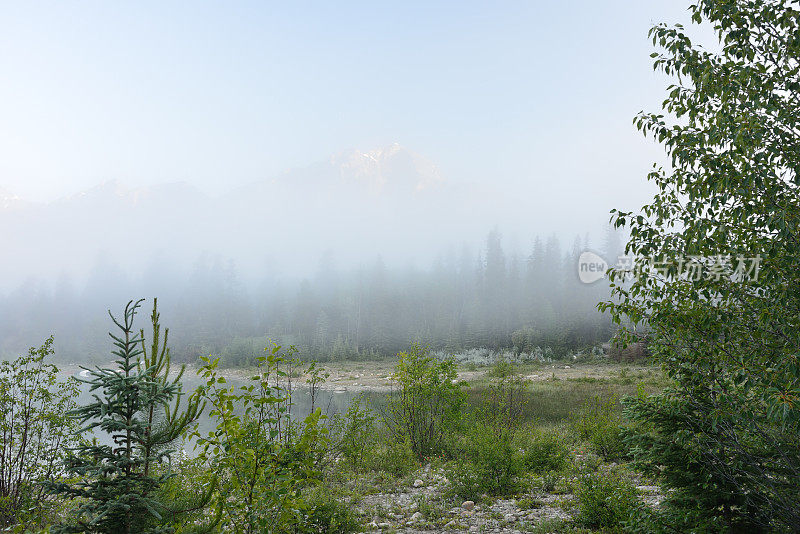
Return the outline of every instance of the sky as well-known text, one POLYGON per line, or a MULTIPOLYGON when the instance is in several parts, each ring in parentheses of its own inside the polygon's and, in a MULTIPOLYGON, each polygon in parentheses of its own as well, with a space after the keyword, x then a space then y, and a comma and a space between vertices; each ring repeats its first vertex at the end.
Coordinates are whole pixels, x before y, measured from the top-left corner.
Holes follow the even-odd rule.
POLYGON ((445 179, 519 191, 520 196, 546 196, 558 203, 572 201, 574 210, 599 203, 632 207, 644 204, 653 192, 643 179, 651 164, 663 157, 661 148, 636 132, 631 120, 639 110, 658 110, 669 81, 653 71, 648 28, 657 21, 687 22, 686 4, 668 0, 475 2, 0 2, 0 185, 28 200, 49 201, 111 179, 137 187, 184 180, 212 195, 321 160, 348 148, 370 149, 397 141, 437 163, 445 179))

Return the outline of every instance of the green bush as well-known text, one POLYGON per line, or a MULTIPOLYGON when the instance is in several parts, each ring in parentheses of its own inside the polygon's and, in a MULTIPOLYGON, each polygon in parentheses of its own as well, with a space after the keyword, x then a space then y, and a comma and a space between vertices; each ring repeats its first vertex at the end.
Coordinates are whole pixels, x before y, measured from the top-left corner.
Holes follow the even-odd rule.
POLYGON ((525 407, 529 383, 517 374, 513 366, 500 359, 493 369, 495 377, 491 379, 487 387, 480 392, 478 417, 499 436, 507 436, 510 440, 516 434, 525 419, 525 407))
POLYGON ((383 413, 386 426, 397 442, 409 441, 412 450, 419 460, 442 451, 445 439, 457 426, 465 398, 464 394, 457 382, 457 365, 452 358, 440 361, 431 356, 428 349, 418 344, 413 344, 408 352, 401 352, 393 377, 399 389, 390 396, 387 408, 383 413))
MULTIPOLYGON (((635 424, 628 435, 635 467, 644 473, 658 479, 659 483, 671 490, 662 504, 660 513, 650 515, 658 524, 681 525, 681 530, 703 532, 759 532, 775 520, 770 518, 770 511, 762 505, 766 502, 764 494, 757 496, 741 489, 743 485, 755 482, 762 486, 772 483, 776 486, 768 493, 773 505, 781 498, 789 507, 799 499, 796 476, 765 477, 759 464, 748 464, 754 451, 771 459, 767 466, 791 453, 797 459, 796 432, 791 448, 788 434, 783 442, 788 452, 778 456, 771 449, 779 444, 768 439, 768 435, 753 435, 746 432, 746 421, 735 412, 720 414, 713 411, 711 404, 699 405, 696 400, 680 396, 673 390, 668 390, 662 395, 632 398, 627 401, 627 413, 635 424), (795 487, 790 495, 780 496, 791 484, 795 487), (732 432, 736 433, 738 441, 730 441, 732 432)), ((798 530, 787 528, 791 533, 798 530)))
MULTIPOLYGON (((557 493, 557 490, 561 481, 561 477, 556 473, 551 471, 543 473, 540 477, 534 479, 530 488, 543 493, 557 493)), ((558 493, 562 493, 559 490, 558 493)))
POLYGON ((505 378, 517 374, 517 370, 515 365, 501 354, 496 357, 494 364, 487 370, 486 376, 496 378, 505 378))
POLYGON ((627 520, 636 509, 638 501, 636 488, 616 471, 610 470, 602 470, 590 473, 585 473, 579 476, 574 488, 578 509, 576 522, 586 527, 619 530, 622 526, 623 521, 627 520))
POLYGON ((535 431, 526 437, 523 448, 522 464, 526 470, 538 473, 561 470, 567 466, 571 457, 571 452, 563 437, 555 431, 535 431))
POLYGON ((586 403, 577 418, 573 420, 573 427, 581 439, 588 441, 599 455, 605 459, 611 461, 627 457, 629 453, 628 447, 624 439, 624 433, 623 420, 619 404, 619 399, 615 394, 604 398, 596 396, 586 403))
MULTIPOLYGON (((797 268, 800 251, 800 152, 797 148, 799 116, 797 64, 800 58, 798 3, 771 0, 767 2, 702 0, 692 3, 687 14, 699 31, 714 29, 717 42, 698 44, 688 37, 696 32, 677 24, 659 23, 651 28, 653 67, 671 80, 680 75, 680 84, 670 86, 660 112, 639 114, 634 122, 639 130, 662 144, 669 156, 669 168, 654 168, 647 178, 659 188, 652 201, 635 212, 612 211, 612 225, 628 230, 627 255, 664 260, 668 268, 643 268, 632 280, 624 269, 611 269, 612 296, 598 308, 612 312, 613 322, 629 326, 621 330, 627 342, 646 329, 649 348, 672 382, 666 393, 636 402, 628 412, 637 424, 630 437, 639 465, 657 472, 679 514, 715 518, 729 532, 800 532, 799 449, 800 421, 800 279, 797 268), (702 276, 689 275, 682 259, 691 259, 702 271, 702 276)), ((682 531, 709 532, 703 524, 682 531)))
POLYGON ((532 496, 528 496, 522 498, 517 501, 517 507, 521 510, 531 510, 540 508, 545 504, 542 500, 532 496))
POLYGON ((399 477, 405 476, 419 465, 408 441, 395 442, 391 439, 385 439, 381 444, 377 445, 367 460, 366 466, 377 471, 384 471, 394 476, 399 477))
POLYGON ((339 501, 329 496, 317 496, 310 501, 302 504, 300 512, 279 531, 296 534, 347 534, 358 531, 360 526, 357 518, 348 504, 339 501))
POLYGON ((30 348, 27 356, 21 356, 12 361, 0 361, 0 430, 3 438, 0 442, 0 528, 15 524, 24 529, 40 528, 49 521, 59 505, 41 483, 58 477, 61 473, 53 467, 64 459, 67 450, 76 445, 75 431, 78 423, 66 414, 75 407, 75 399, 78 395, 78 385, 74 379, 60 380, 58 368, 49 362, 53 352, 53 338, 49 337, 40 348, 30 348))
POLYGON ((605 459, 611 461, 621 459, 627 457, 628 453, 628 449, 624 441, 624 430, 621 426, 608 425, 606 426, 599 426, 593 433, 590 438, 590 442, 597 453, 605 459))
POLYGON ((506 495, 515 493, 520 487, 519 476, 523 470, 521 454, 508 435, 496 436, 489 427, 479 423, 470 428, 457 445, 459 459, 449 470, 448 477, 451 481, 453 493, 463 498, 478 499, 482 494, 497 495, 506 495))
POLYGON ((778 529, 767 530, 756 524, 740 521, 734 517, 734 524, 719 515, 707 514, 703 505, 699 506, 687 499, 680 503, 680 497, 676 500, 671 498, 664 502, 657 508, 653 508, 641 502, 631 513, 628 519, 622 523, 623 531, 627 534, 673 534, 677 532, 716 533, 784 532, 792 532, 778 529))
POLYGON ((257 360, 257 367, 246 386, 231 387, 218 371, 219 359, 204 359, 204 366, 197 372, 206 382, 198 389, 200 397, 206 402, 215 427, 205 435, 195 431, 200 459, 207 463, 220 480, 219 512, 222 518, 222 529, 226 532, 273 532, 289 518, 304 512, 301 491, 319 482, 319 461, 328 447, 326 428, 321 423, 323 417, 320 407, 300 421, 291 417, 291 393, 284 370, 295 351, 293 347, 283 353, 280 346, 275 345, 257 360))
POLYGON ((347 411, 343 414, 336 414, 333 419, 332 429, 334 436, 336 452, 340 453, 345 458, 352 468, 358 470, 364 467, 368 456, 372 453, 376 445, 376 418, 374 414, 365 404, 365 397, 361 394, 351 401, 347 411))

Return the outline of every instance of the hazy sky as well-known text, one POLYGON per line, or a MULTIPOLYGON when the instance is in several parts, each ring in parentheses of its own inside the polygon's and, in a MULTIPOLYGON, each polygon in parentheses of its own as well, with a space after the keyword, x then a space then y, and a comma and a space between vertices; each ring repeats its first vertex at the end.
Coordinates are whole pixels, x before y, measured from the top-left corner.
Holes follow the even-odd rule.
POLYGON ((591 201, 615 198, 640 203, 649 197, 643 174, 662 149, 638 135, 630 121, 640 109, 656 110, 668 81, 652 71, 647 31, 654 21, 686 21, 686 3, 672 0, 591 1, 457 2, 2 2, 0 14, 0 185, 28 199, 49 200, 113 178, 134 186, 184 180, 212 193, 314 162, 349 147, 369 148, 397 141, 436 162, 446 179, 488 182, 498 187, 519 187, 520 194, 553 195, 557 201, 570 195, 591 201))

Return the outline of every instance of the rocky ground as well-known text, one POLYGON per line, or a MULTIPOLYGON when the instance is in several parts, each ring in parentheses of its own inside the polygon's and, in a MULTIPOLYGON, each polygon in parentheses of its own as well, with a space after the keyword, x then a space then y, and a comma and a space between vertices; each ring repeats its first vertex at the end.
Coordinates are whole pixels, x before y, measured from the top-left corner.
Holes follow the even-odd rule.
MULTIPOLYGON (((385 361, 355 362, 327 362, 321 365, 329 375, 325 382, 319 386, 323 389, 346 391, 388 391, 392 384, 391 378, 396 362, 387 360, 385 361)), ((590 378, 601 379, 616 375, 624 368, 630 375, 646 372, 651 368, 642 365, 602 364, 582 364, 572 365, 559 362, 555 363, 526 364, 521 367, 524 378, 535 382, 556 379, 563 380, 581 378, 590 378)), ((487 367, 479 367, 473 370, 460 366, 458 373, 458 380, 472 383, 486 377, 487 367)), ((250 375, 250 370, 234 369, 222 369, 220 375, 232 378, 244 378, 250 375)), ((306 376, 302 375, 294 379, 297 384, 305 384, 306 376)))
MULTIPOLYGON (((549 525, 555 531, 559 525, 574 517, 573 496, 570 492, 533 492, 510 499, 491 499, 485 496, 480 502, 464 501, 447 496, 448 481, 442 472, 428 465, 413 475, 414 481, 392 490, 367 495, 361 498, 356 509, 363 519, 368 531, 382 532, 423 533, 448 532, 519 533, 532 531, 549 532, 549 525)), ((653 506, 658 504, 663 497, 658 486, 637 486, 645 502, 653 506)))

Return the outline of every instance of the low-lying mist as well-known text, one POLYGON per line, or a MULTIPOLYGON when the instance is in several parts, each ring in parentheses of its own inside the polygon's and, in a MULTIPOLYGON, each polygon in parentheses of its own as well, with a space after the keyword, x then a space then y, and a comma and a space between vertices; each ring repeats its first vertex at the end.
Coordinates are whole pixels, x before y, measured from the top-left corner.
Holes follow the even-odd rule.
MULTIPOLYGON (((506 249, 500 231, 492 230, 479 248, 449 247, 426 269, 390 266, 380 258, 356 268, 337 268, 332 251, 317 260, 314 274, 307 277, 277 276, 266 271, 260 279, 243 281, 234 262, 220 256, 202 255, 188 271, 156 263, 140 277, 129 274, 124 266, 101 259, 81 286, 65 274, 53 284, 31 280, 0 297, 0 351, 7 354, 35 344, 54 333, 58 358, 71 362, 103 362, 109 359, 107 308, 116 313, 131 298, 158 297, 164 324, 169 325, 174 358, 188 362, 210 354, 222 355, 225 366, 249 365, 270 339, 299 347, 301 357, 325 360, 385 357, 405 348, 412 341, 419 341, 438 349, 456 351, 479 347, 508 348, 526 352, 545 346, 559 356, 608 339, 611 334, 610 319, 595 310, 596 302, 608 297, 608 287, 603 281, 590 285, 580 283, 577 276, 577 257, 587 244, 579 238, 565 248, 556 236, 534 238, 528 251, 506 249)), ((615 256, 619 240, 609 231, 602 249, 609 258, 615 256)))
POLYGON ((432 162, 397 144, 370 151, 346 151, 320 163, 211 197, 185 183, 133 190, 116 181, 49 203, 30 203, 6 193, 0 210, 0 247, 11 261, 0 263, 0 352, 15 353, 55 334, 58 358, 78 362, 108 360, 107 309, 118 310, 130 299, 158 297, 177 358, 187 361, 212 353, 222 353, 228 365, 246 365, 269 338, 299 347, 302 356, 321 359, 389 356, 415 340, 446 350, 547 346, 563 352, 609 337, 610 325, 594 308, 607 294, 606 285, 580 285, 576 275, 577 255, 592 244, 614 258, 620 240, 596 223, 605 209, 582 210, 535 197, 505 194, 502 190, 446 181, 432 162), (590 243, 586 229, 594 230, 595 243, 590 243), (536 230, 551 237, 536 238, 536 230))

